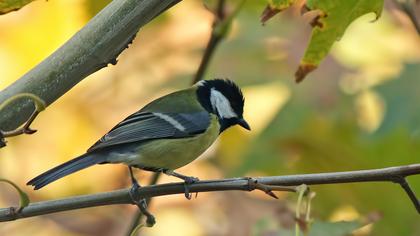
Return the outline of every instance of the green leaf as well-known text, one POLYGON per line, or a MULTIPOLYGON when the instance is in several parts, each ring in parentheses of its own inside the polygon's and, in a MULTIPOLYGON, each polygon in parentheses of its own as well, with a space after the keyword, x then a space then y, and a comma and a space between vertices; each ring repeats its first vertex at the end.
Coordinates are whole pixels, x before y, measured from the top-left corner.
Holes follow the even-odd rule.
POLYGON ((11 181, 6 179, 0 178, 0 182, 4 182, 9 184, 15 188, 19 195, 20 199, 20 203, 19 210, 20 210, 29 205, 30 201, 30 200, 27 194, 19 188, 16 184, 11 181))
MULTIPOLYGON (((295 74, 295 78, 297 82, 303 81, 306 75, 317 68, 321 61, 325 58, 335 41, 340 39, 349 25, 355 20, 361 16, 372 12, 376 14, 376 19, 380 17, 383 7, 383 0, 372 0, 368 1, 362 0, 349 0, 345 1, 333 0, 307 0, 306 4, 300 12, 304 13, 307 11, 317 11, 317 15, 311 22, 313 29, 310 41, 298 68, 295 74)), ((261 16, 261 22, 264 23, 280 12, 288 8, 296 2, 295 0, 268 0, 268 3, 261 16)))
POLYGON ((308 236, 346 236, 350 234, 355 230, 364 226, 363 224, 357 221, 347 221, 333 222, 329 222, 315 221, 312 225, 309 231, 308 236))
POLYGON ((8 13, 12 11, 14 11, 18 10, 24 6, 35 0, 0 0, 0 15, 8 13))
POLYGON ((268 3, 262 14, 260 18, 260 20, 263 24, 277 14, 282 11, 288 8, 296 2, 296 0, 268 0, 268 3))
POLYGON ((312 33, 310 41, 303 58, 295 75, 297 83, 298 82, 302 81, 309 72, 315 69, 326 56, 334 42, 342 37, 347 27, 356 19, 361 16, 372 12, 376 14, 376 18, 379 18, 381 14, 383 6, 383 0, 371 0, 367 1, 363 0, 348 0, 344 1, 332 0, 307 0, 307 6, 308 10, 316 10, 320 12, 318 14, 314 19, 311 24, 314 27, 312 33))

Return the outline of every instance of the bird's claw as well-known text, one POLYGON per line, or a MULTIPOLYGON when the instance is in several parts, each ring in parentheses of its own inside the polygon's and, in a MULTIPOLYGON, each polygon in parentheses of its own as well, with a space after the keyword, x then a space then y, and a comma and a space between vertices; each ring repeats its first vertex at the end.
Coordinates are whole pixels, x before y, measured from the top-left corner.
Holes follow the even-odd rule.
POLYGON ((186 184, 191 184, 195 183, 199 181, 199 178, 191 176, 187 176, 184 181, 185 181, 186 184))
MULTIPOLYGON (((193 199, 192 198, 192 194, 190 193, 190 189, 189 187, 190 185, 199 181, 199 179, 195 177, 190 176, 186 176, 188 177, 185 177, 184 181, 184 185, 185 193, 184 191, 185 197, 189 200, 193 199)), ((197 196, 198 192, 197 194, 196 192, 196 198, 197 196)))
POLYGON ((172 170, 168 169, 162 169, 161 171, 166 174, 172 176, 182 179, 184 182, 185 193, 185 197, 189 200, 192 198, 192 194, 190 194, 190 185, 199 181, 200 180, 196 177, 191 176, 187 176, 177 173, 172 170))
POLYGON ((36 132, 37 132, 37 130, 29 128, 30 127, 26 127, 23 129, 23 133, 28 134, 32 134, 36 132))

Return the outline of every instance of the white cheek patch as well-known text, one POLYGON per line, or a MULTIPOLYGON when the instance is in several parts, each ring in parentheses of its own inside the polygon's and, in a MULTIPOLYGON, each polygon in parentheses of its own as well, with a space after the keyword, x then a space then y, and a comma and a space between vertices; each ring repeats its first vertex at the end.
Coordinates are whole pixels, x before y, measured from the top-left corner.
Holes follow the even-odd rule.
POLYGON ((181 131, 185 131, 186 129, 185 127, 176 120, 168 115, 160 113, 154 113, 152 114, 166 121, 176 128, 177 129, 181 131))
POLYGON ((218 91, 214 88, 211 89, 210 97, 210 101, 214 111, 217 111, 220 117, 225 118, 230 118, 237 117, 236 113, 233 110, 228 99, 220 92, 218 91))

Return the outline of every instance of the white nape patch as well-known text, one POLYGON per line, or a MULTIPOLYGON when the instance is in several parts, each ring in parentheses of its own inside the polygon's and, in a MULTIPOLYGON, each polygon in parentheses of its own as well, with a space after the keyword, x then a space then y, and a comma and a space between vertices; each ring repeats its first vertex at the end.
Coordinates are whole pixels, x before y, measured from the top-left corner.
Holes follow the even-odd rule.
POLYGON ((152 114, 166 121, 172 125, 177 129, 181 131, 185 131, 186 129, 185 127, 176 120, 173 118, 167 115, 160 113, 154 113, 152 114))
POLYGON ((220 117, 225 118, 230 118, 237 117, 237 115, 233 110, 228 99, 220 92, 218 91, 214 88, 211 89, 210 97, 210 101, 214 111, 218 110, 217 111, 220 117))
POLYGON ((204 86, 206 82, 207 81, 201 80, 199 81, 195 84, 199 87, 204 86))

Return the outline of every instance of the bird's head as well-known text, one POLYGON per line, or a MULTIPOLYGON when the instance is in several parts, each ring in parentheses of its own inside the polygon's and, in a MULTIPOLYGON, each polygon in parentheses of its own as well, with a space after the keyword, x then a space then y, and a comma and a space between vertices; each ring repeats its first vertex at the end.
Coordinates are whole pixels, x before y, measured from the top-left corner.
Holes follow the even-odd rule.
POLYGON ((248 130, 250 130, 250 127, 243 117, 243 109, 245 100, 242 93, 240 89, 233 81, 226 79, 216 79, 212 80, 202 80, 196 84, 197 88, 197 96, 200 103, 208 112, 215 114, 218 118, 220 125, 220 133, 231 126, 235 125, 239 125, 248 130))

